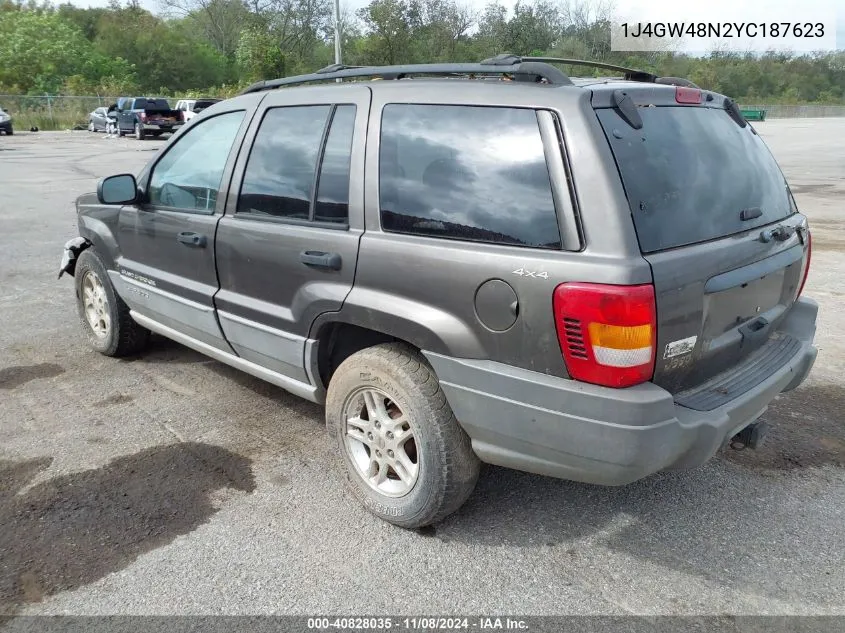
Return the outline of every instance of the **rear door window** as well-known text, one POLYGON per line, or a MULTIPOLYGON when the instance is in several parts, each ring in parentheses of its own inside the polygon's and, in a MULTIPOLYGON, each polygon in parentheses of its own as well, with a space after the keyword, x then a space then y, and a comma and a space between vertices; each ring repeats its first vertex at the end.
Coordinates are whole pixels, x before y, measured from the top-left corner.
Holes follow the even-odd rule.
POLYGON ((641 250, 647 253, 720 238, 780 220, 794 212, 785 179, 769 150, 750 126, 743 128, 736 124, 723 109, 699 107, 648 107, 638 109, 644 123, 641 130, 632 129, 613 109, 597 109, 597 114, 614 154, 628 199, 641 250), (747 216, 758 216, 742 220, 743 210, 747 216))
POLYGON ((548 171, 536 111, 529 109, 494 107, 405 104, 388 104, 383 111, 381 131, 379 180, 382 229, 389 232, 409 233, 443 238, 545 248, 560 249, 561 242, 548 171))
POLYGON ((305 222, 321 222, 346 225, 348 218, 351 147, 356 110, 354 105, 279 106, 268 110, 256 135, 245 171, 237 209, 239 215, 305 222))

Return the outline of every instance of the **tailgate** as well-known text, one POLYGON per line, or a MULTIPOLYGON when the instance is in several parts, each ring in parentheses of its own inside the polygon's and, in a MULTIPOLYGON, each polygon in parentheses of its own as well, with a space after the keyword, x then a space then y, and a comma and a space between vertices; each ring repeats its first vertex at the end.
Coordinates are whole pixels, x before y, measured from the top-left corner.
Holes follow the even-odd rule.
MULTIPOLYGON (((776 331, 779 323, 798 296, 808 253, 806 219, 797 211, 785 180, 773 157, 751 126, 742 127, 720 106, 705 105, 722 101, 701 99, 702 104, 681 106, 638 103, 643 124, 641 129, 633 129, 613 107, 596 110, 611 147, 625 188, 641 251, 652 268, 657 308, 657 344, 654 382, 673 393, 690 389, 723 372, 731 370, 755 352, 772 364, 771 372, 787 361, 791 348, 776 331)), ((654 88, 642 98, 654 99, 654 88)))
MULTIPOLYGON (((806 248, 803 231, 797 230, 784 241, 763 243, 759 239, 760 229, 739 236, 645 256, 653 271, 658 317, 656 367, 653 381, 673 393, 693 387, 716 375, 737 365, 746 357, 768 344, 773 344, 772 336, 786 312, 795 301, 802 278, 806 248)), ((796 215, 780 225, 791 228, 805 227, 804 216, 796 215)), ((781 365, 773 358, 772 372, 781 365)))

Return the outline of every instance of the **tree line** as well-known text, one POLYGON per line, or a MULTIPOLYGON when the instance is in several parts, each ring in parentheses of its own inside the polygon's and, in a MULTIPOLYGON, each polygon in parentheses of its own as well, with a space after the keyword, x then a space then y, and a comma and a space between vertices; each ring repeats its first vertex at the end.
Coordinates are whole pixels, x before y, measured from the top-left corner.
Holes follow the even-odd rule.
MULTIPOLYGON (((334 62, 334 21, 332 0, 160 0, 160 10, 155 14, 140 7, 136 0, 112 0, 108 8, 82 8, 72 5, 0 0, 0 94, 114 95, 140 93, 162 95, 203 94, 230 95, 252 81, 315 71, 334 62)), ((340 21, 343 58, 345 64, 369 65, 479 60, 502 52, 598 60, 644 69, 662 75, 687 77, 702 87, 725 93, 744 103, 814 103, 845 104, 845 51, 804 55, 773 53, 758 55, 714 51, 704 56, 691 56, 675 52, 623 53, 610 51, 611 6, 603 0, 518 0, 512 8, 495 0, 478 12, 456 0, 373 0, 358 11, 343 10, 340 21)), ((577 74, 599 74, 580 68, 577 74)))

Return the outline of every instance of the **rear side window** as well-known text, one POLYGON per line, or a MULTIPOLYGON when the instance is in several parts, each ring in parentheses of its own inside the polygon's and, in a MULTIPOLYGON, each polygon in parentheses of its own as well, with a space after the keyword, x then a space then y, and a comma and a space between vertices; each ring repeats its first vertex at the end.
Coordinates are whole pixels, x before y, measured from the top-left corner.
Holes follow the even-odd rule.
POLYGON ((356 107, 352 105, 337 106, 333 117, 322 160, 314 218, 317 221, 344 223, 348 220, 349 186, 352 137, 356 111, 356 107))
POLYGON ((348 216, 349 166, 354 118, 356 109, 354 105, 317 105, 273 108, 267 111, 255 138, 246 167, 238 205, 238 213, 288 220, 346 223, 348 216))
POLYGON ((401 104, 389 104, 383 110, 379 169, 381 221, 385 231, 433 236, 442 238, 557 249, 561 243, 547 165, 535 110, 514 108, 401 104))
POLYGON ((639 109, 643 122, 642 129, 636 130, 627 125, 613 109, 599 109, 597 114, 613 151, 630 206, 641 250, 647 253, 724 237, 782 219, 793 212, 785 179, 769 150, 749 126, 743 129, 722 109, 699 107, 652 107, 639 109), (746 216, 758 216, 744 221, 740 215, 747 209, 746 216))

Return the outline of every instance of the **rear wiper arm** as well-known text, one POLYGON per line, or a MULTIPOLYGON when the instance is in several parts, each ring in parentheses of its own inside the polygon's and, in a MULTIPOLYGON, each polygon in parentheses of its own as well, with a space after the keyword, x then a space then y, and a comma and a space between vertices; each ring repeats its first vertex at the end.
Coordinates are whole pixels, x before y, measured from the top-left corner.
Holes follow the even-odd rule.
POLYGON ((796 231, 795 227, 789 226, 781 225, 773 229, 768 229, 761 232, 760 236, 760 240, 765 243, 769 242, 773 239, 779 242, 789 239, 796 231))

